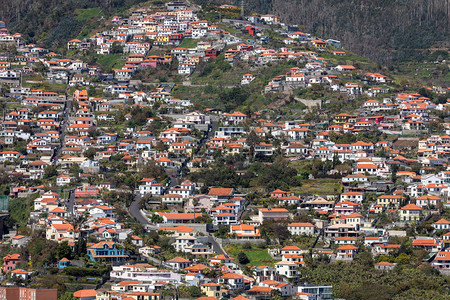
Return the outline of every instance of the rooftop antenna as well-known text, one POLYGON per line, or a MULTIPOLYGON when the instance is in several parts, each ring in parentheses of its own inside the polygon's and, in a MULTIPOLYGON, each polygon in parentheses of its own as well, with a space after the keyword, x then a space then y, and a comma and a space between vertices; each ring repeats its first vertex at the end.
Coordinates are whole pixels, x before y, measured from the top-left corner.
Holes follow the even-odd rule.
POLYGON ((245 0, 241 0, 241 16, 243 20, 244 18, 244 10, 245 0))

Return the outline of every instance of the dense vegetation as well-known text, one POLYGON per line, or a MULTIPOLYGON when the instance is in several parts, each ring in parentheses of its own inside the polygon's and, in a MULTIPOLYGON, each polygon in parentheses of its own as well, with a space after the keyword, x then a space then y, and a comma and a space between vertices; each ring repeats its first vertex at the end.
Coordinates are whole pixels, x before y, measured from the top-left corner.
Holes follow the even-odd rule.
POLYGON ((394 271, 390 272, 375 271, 363 258, 358 261, 351 263, 321 263, 306 267, 301 270, 303 276, 301 280, 313 284, 328 284, 333 285, 333 291, 336 297, 350 300, 355 299, 444 299, 444 295, 448 294, 448 277, 439 274, 428 265, 415 269, 397 267, 394 271))
POLYGON ((6 22, 7 26, 23 34, 25 38, 34 41, 42 41, 46 46, 57 47, 64 45, 70 39, 78 36, 80 33, 89 31, 98 26, 98 21, 103 16, 108 16, 114 13, 118 13, 133 5, 144 1, 140 0, 97 0, 93 1, 87 0, 50 0, 46 1, 26 0, 3 0, 0 12, 0 20, 6 22))
POLYGON ((7 226, 11 228, 15 225, 19 227, 26 225, 30 216, 30 213, 33 209, 34 204, 34 200, 40 195, 36 193, 26 198, 14 198, 9 201, 9 215, 6 222, 7 226))
MULTIPOLYGON (((449 33, 449 17, 448 0, 413 0, 409 1, 397 0, 389 1, 383 0, 357 1, 347 0, 335 1, 319 0, 315 1, 301 0, 255 0, 246 2, 246 7, 250 10, 265 13, 271 12, 281 17, 283 22, 300 25, 300 30, 304 30, 325 38, 334 38, 342 41, 344 46, 359 54, 380 62, 388 62, 394 60, 402 60, 417 56, 421 51, 416 50, 430 47, 437 43, 448 41, 449 33)), ((226 3, 240 4, 238 0, 218 1, 214 3, 226 3)), ((201 4, 207 4, 212 2, 205 0, 196 0, 201 4)))

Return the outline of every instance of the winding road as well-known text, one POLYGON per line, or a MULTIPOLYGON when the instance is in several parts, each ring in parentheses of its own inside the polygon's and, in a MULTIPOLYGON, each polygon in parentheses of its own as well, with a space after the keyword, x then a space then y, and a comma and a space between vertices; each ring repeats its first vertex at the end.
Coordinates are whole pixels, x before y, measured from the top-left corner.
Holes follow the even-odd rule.
MULTIPOLYGON (((141 209, 139 199, 140 201, 141 196, 139 192, 135 192, 135 198, 131 205, 130 204, 129 212, 138 222, 147 227, 152 224, 141 214, 140 209, 141 209)), ((199 142, 197 149, 197 151, 200 150, 204 143, 210 138, 211 138, 218 125, 218 120, 211 118, 211 125, 208 130, 199 142)), ((169 184, 169 188, 174 186, 178 184, 178 180, 184 175, 180 172, 174 172, 173 169, 168 171, 168 173, 170 180, 169 184), (173 178, 172 175, 177 175, 173 178)), ((181 170, 188 163, 188 159, 183 161, 182 166, 178 169, 181 170)))
POLYGON ((131 204, 129 210, 129 212, 138 222, 147 227, 152 224, 141 214, 140 209, 140 202, 141 196, 139 192, 136 192, 134 201, 131 204))

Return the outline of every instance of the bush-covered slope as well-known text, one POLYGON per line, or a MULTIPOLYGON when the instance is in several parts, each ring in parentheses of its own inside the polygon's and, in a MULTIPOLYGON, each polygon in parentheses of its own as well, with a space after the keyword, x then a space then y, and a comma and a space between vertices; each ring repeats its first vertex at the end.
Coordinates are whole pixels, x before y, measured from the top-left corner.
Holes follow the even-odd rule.
MULTIPOLYGON (((303 30, 313 33, 325 38, 333 38, 341 40, 344 46, 359 54, 380 62, 389 62, 395 60, 403 60, 415 55, 416 50, 438 45, 450 41, 449 31, 450 5, 450 0, 313 0, 245 0, 247 9, 264 13, 272 13, 278 15, 284 22, 301 25, 303 30)), ((201 0, 196 1, 201 4, 210 3, 230 3, 239 4, 240 0, 217 1, 201 0)))
POLYGON ((23 34, 25 38, 35 42, 39 41, 44 43, 45 46, 58 47, 66 43, 68 39, 78 36, 83 29, 90 25, 97 25, 101 16, 117 13, 127 8, 145 0, 2 0, 0 7, 0 20, 5 21, 8 27, 23 34))

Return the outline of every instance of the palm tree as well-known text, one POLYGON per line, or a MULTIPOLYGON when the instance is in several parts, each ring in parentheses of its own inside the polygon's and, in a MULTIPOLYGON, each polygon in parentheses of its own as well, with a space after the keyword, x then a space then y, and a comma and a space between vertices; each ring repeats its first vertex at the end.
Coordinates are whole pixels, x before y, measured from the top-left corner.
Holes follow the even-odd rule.
POLYGON ((74 229, 74 233, 80 233, 84 226, 87 220, 87 214, 85 213, 74 216, 68 219, 69 224, 71 224, 72 225, 74 229))

